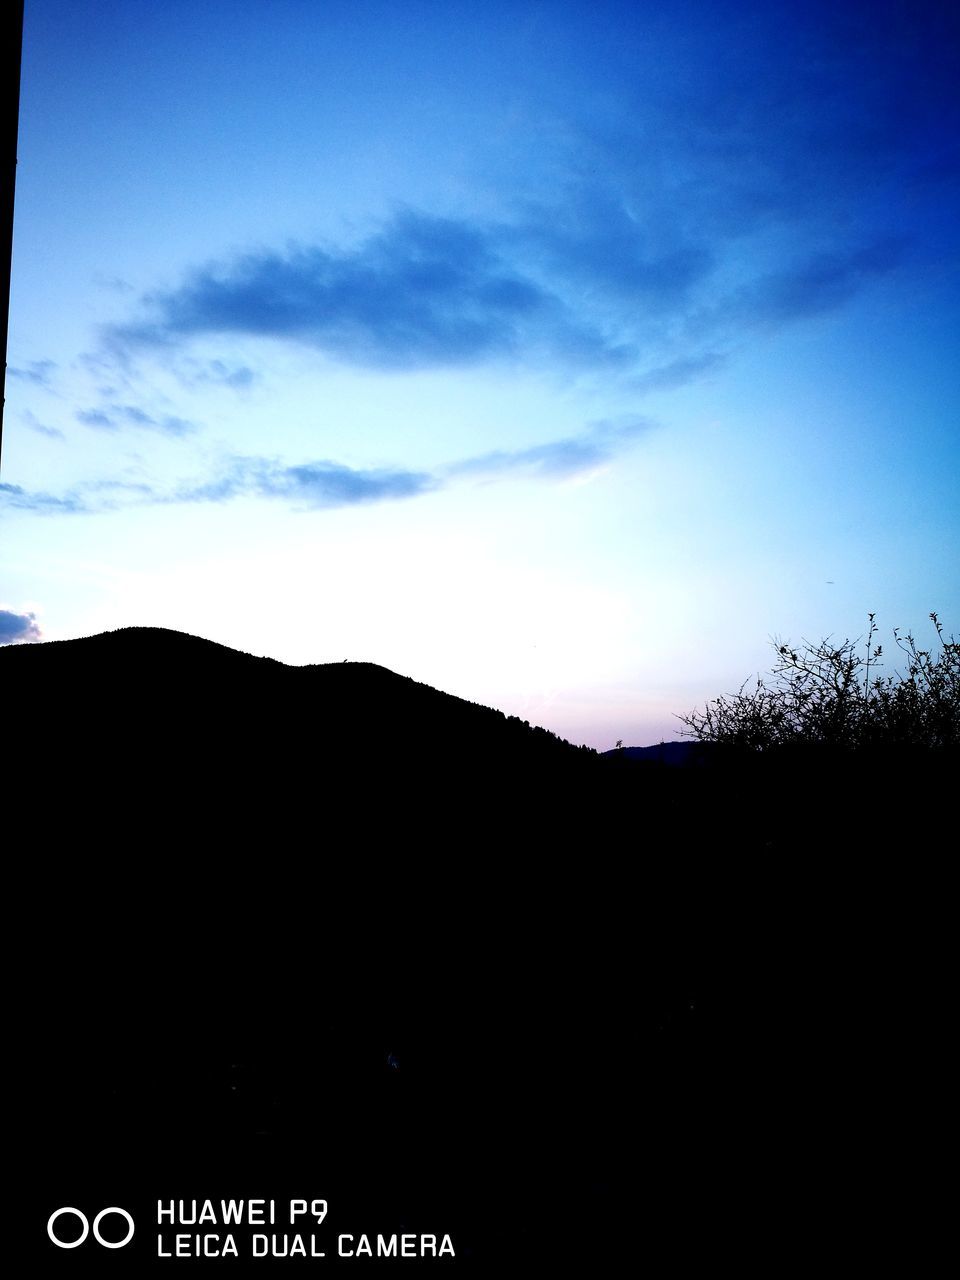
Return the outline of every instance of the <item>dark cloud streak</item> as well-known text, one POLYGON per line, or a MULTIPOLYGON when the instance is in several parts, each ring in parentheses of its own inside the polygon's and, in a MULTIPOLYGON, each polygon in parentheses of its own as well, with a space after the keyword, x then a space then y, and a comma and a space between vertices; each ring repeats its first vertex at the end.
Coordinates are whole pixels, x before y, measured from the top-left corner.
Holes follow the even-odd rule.
POLYGON ((632 350, 568 308, 558 294, 538 282, 504 254, 498 229, 406 211, 396 214, 381 232, 350 251, 307 246, 283 255, 272 253, 250 254, 231 263, 198 271, 177 290, 145 298, 150 318, 107 330, 107 343, 125 354, 142 347, 161 349, 191 336, 237 334, 295 340, 353 364, 384 369, 409 369, 470 364, 536 353, 579 363, 618 366, 632 357, 632 350))
MULTIPOLYGON (((394 218, 381 233, 349 252, 305 247, 286 254, 260 253, 199 271, 177 289, 145 299, 148 318, 108 329, 106 343, 125 361, 136 351, 152 350, 177 364, 177 345, 199 336, 245 335, 296 341, 345 363, 386 370, 468 366, 498 360, 544 363, 573 371, 595 369, 621 374, 637 389, 674 387, 719 366, 726 348, 754 326, 791 323, 838 308, 875 279, 900 265, 906 246, 903 237, 875 237, 810 255, 798 266, 755 277, 725 298, 713 278, 721 242, 707 246, 640 224, 612 200, 578 201, 576 218, 542 209, 525 225, 488 227, 407 212, 394 218), (708 346, 642 369, 681 333, 708 346)), ((85 424, 115 429, 118 419, 182 435, 191 428, 178 419, 157 420, 126 405, 77 414, 85 424)), ((253 382, 253 371, 212 360, 180 375, 185 382, 216 381, 239 389, 253 382)))
POLYGON ((265 458, 240 457, 232 460, 222 475, 212 482, 179 486, 170 500, 188 502, 223 502, 242 496, 254 496, 283 499, 298 509, 329 508, 417 496, 435 487, 435 481, 426 473, 390 469, 357 470, 329 461, 318 461, 287 467, 265 458))

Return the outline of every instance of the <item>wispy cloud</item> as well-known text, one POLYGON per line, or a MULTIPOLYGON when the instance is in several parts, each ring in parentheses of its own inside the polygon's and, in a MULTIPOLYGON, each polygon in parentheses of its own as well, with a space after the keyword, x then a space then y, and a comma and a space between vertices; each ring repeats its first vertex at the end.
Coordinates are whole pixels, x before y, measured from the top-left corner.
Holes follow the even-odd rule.
POLYGON ((535 478, 552 479, 568 478, 587 473, 608 462, 638 437, 650 431, 656 424, 645 418, 633 418, 618 422, 600 421, 581 434, 514 451, 500 450, 453 463, 444 470, 447 475, 453 477, 465 475, 500 477, 512 474, 535 478))
POLYGON ((92 282, 99 288, 107 291, 124 294, 130 294, 135 292, 134 287, 130 282, 116 275, 108 275, 102 272, 95 272, 92 282))
POLYGON ((180 417, 171 415, 155 416, 134 405, 111 404, 103 408, 80 410, 75 411, 75 418, 83 425, 102 430, 117 431, 126 426, 140 427, 167 435, 180 437, 195 433, 198 429, 196 424, 180 417))
POLYGON ((52 494, 45 491, 26 489, 18 484, 0 483, 0 510, 31 512, 40 515, 88 515, 121 509, 132 506, 150 505, 167 500, 156 487, 146 483, 104 478, 80 483, 59 494, 52 494))
POLYGON ((523 205, 518 220, 497 232, 501 241, 538 272, 554 280, 563 291, 586 288, 601 293, 608 302, 620 302, 643 310, 645 315, 660 316, 681 307, 714 267, 714 255, 707 242, 654 223, 649 214, 649 202, 636 203, 626 198, 622 183, 611 181, 610 170, 607 177, 569 182, 560 200, 523 205))
POLYGON ((110 479, 82 482, 60 495, 0 483, 0 509, 33 512, 40 515, 101 513, 134 507, 178 504, 223 503, 246 496, 283 501, 292 510, 324 509, 414 497, 436 488, 439 482, 431 474, 400 469, 357 469, 324 460, 286 466, 273 459, 258 457, 234 457, 221 464, 210 477, 202 480, 188 480, 166 486, 110 479))
POLYGON ((662 365, 656 366, 643 373, 629 379, 627 385, 633 390, 642 393, 674 389, 706 376, 722 368, 727 362, 729 357, 722 352, 709 351, 697 356, 677 358, 662 365))
POLYGON ((252 386, 258 379, 256 372, 246 364, 220 359, 213 359, 203 361, 184 356, 176 364, 173 371, 183 385, 190 388, 206 385, 219 385, 241 392, 252 386))
POLYGON ((198 484, 182 484, 174 490, 169 500, 187 502, 223 502, 241 496, 255 496, 284 500, 295 509, 317 509, 376 502, 415 496, 436 487, 430 474, 400 469, 354 469, 325 459, 287 467, 271 459, 237 456, 214 479, 198 484))
POLYGON ((0 646, 18 643, 25 643, 39 642, 43 637, 34 612, 19 612, 0 607, 0 646))
POLYGON ((53 360, 45 359, 44 360, 28 362, 24 367, 7 366, 7 374, 13 378, 46 388, 51 387, 54 375, 58 366, 53 360))
POLYGON ((0 507, 50 514, 101 512, 135 506, 183 503, 225 503, 245 496, 280 501, 294 510, 315 510, 420 497, 466 477, 506 478, 512 476, 544 481, 565 479, 587 474, 608 463, 657 425, 649 418, 635 417, 591 423, 582 433, 514 451, 497 451, 457 461, 429 472, 398 468, 357 469, 329 460, 314 460, 292 465, 261 456, 233 456, 222 461, 207 478, 180 481, 166 487, 140 482, 106 479, 81 483, 61 496, 26 490, 16 485, 0 485, 0 507))
POLYGON ((72 489, 61 495, 54 495, 42 491, 28 490, 18 485, 0 482, 0 508, 29 511, 44 514, 72 514, 91 511, 95 509, 85 503, 72 489))
POLYGON ((750 326, 778 327, 806 317, 832 311, 849 300, 866 284, 893 271, 903 261, 905 242, 892 238, 886 239, 848 251, 813 255, 784 271, 768 274, 731 297, 720 309, 729 318, 750 326))
POLYGON ((21 420, 33 431, 48 438, 64 441, 66 437, 60 429, 48 425, 41 422, 31 410, 25 409, 20 413, 21 420))
POLYGON ((75 411, 75 418, 83 425, 96 428, 110 430, 116 430, 118 425, 112 417, 102 410, 87 409, 75 411))

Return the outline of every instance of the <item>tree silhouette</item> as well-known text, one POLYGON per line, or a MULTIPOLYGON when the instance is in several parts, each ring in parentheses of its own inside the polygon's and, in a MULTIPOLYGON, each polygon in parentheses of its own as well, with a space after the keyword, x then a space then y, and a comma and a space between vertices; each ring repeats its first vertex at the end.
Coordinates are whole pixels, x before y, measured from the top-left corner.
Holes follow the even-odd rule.
POLYGON ((834 643, 829 637, 815 644, 805 641, 798 647, 774 639, 778 660, 769 678, 757 677, 754 688, 747 692, 747 681, 734 696, 723 696, 679 719, 687 726, 685 733, 705 742, 763 751, 779 746, 820 744, 850 748, 885 746, 943 748, 960 746, 960 646, 954 638, 944 639, 943 627, 936 612, 929 615, 937 634, 939 650, 919 649, 913 635, 893 631, 895 644, 906 659, 906 673, 877 675, 883 648, 874 641, 879 629, 871 612, 866 637, 834 643), (863 655, 858 647, 865 642, 863 655))

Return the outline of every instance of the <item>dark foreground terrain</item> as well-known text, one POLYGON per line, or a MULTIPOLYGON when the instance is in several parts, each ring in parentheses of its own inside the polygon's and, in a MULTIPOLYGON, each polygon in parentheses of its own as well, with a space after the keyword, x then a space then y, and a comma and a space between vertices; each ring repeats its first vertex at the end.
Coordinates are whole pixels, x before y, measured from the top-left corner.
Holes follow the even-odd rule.
MULTIPOLYGON (((4 822, 11 934, 13 1101, 22 1138, 14 1163, 30 1274, 151 1276, 171 1267, 266 1276, 344 1267, 536 1272, 561 1266, 587 1276, 635 1266, 670 1275, 717 1265, 763 1275, 821 1255, 826 1237, 883 1223, 888 1257, 900 1247, 891 1217, 863 1189, 907 1139, 890 1117, 893 1071, 935 991, 947 761, 802 757, 762 763, 713 756, 695 768, 586 752, 522 723, 363 663, 293 669, 169 631, 130 629, 89 639, 0 650, 5 745, 4 822), (158 1259, 156 1200, 326 1198, 326 1259, 248 1260, 250 1228, 237 1231, 238 1259, 158 1259), (46 1217, 59 1206, 128 1208, 138 1225, 128 1248, 59 1250, 46 1239, 46 1217), (336 1258, 337 1234, 449 1233, 456 1259, 361 1262, 336 1258)), ((161 1227, 169 1244, 177 1232, 225 1232, 224 1226, 161 1227)))

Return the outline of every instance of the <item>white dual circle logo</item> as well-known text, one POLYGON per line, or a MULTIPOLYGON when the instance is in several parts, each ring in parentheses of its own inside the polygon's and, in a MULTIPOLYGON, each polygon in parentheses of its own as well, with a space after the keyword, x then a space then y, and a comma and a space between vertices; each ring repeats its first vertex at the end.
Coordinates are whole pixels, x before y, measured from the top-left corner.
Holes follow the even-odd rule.
MULTIPOLYGON (((93 1235, 97 1242, 105 1248, 114 1249, 124 1247, 132 1239, 135 1228, 133 1219, 127 1211, 118 1207, 109 1207, 99 1211, 92 1224, 93 1235), (111 1214, 117 1214, 124 1218, 128 1225, 127 1233, 121 1241, 111 1241, 104 1239, 100 1233, 100 1225, 104 1218, 111 1214)), ((62 1207, 51 1215, 47 1223, 47 1233, 52 1242, 60 1248, 69 1249, 76 1248, 86 1240, 91 1228, 86 1216, 78 1209, 71 1207, 62 1207), (54 1224, 61 1215, 75 1215, 82 1223, 82 1232, 77 1240, 65 1241, 58 1238, 54 1231, 54 1224)))

